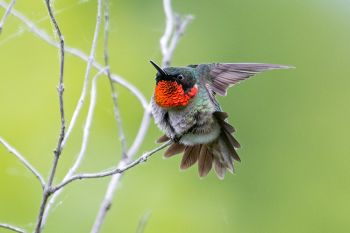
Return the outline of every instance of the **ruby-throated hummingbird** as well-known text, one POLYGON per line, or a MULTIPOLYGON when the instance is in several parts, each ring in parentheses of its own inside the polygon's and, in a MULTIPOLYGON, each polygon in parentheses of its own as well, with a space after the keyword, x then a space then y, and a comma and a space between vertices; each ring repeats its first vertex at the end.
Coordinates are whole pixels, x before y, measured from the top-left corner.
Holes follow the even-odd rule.
POLYGON ((150 61, 157 71, 156 78, 156 87, 151 101, 152 111, 157 126, 166 134, 157 140, 157 142, 164 142, 170 139, 173 141, 163 156, 168 157, 184 152, 181 163, 181 169, 185 169, 191 166, 198 161, 199 176, 206 176, 214 165, 217 176, 223 180, 227 168, 232 174, 234 170, 233 161, 241 161, 235 149, 241 146, 231 134, 236 130, 227 122, 228 114, 222 110, 215 97, 216 94, 223 96, 227 95, 227 89, 248 78, 266 70, 283 69, 290 68, 289 66, 270 64, 246 63, 219 63, 192 65, 185 67, 169 67, 162 69, 152 61, 150 61))

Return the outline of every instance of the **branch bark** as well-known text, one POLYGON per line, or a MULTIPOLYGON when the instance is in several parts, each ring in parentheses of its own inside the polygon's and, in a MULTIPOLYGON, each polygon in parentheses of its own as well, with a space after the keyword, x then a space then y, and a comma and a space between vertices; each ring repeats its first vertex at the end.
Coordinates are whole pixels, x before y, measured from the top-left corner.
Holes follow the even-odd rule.
POLYGON ((127 156, 127 147, 125 135, 124 131, 121 117, 118 104, 118 95, 114 86, 114 84, 113 80, 111 76, 109 61, 109 52, 108 48, 109 38, 109 28, 110 16, 109 18, 110 12, 109 2, 110 1, 106 0, 104 2, 104 20, 105 18, 104 25, 104 59, 105 65, 107 68, 106 72, 110 83, 111 93, 113 103, 114 115, 118 128, 119 135, 119 139, 121 143, 122 149, 122 158, 126 158, 127 156))
POLYGON ((54 152, 54 157, 49 177, 44 189, 38 217, 35 229, 35 233, 40 233, 42 230, 42 222, 43 216, 48 200, 50 196, 50 191, 56 172, 58 164, 59 158, 62 152, 62 145, 65 135, 65 126, 64 103, 63 99, 64 85, 64 60, 65 56, 64 39, 59 26, 55 18, 52 8, 50 0, 45 1, 47 7, 48 13, 55 29, 55 33, 56 33, 59 39, 60 59, 59 84, 58 89, 59 102, 60 118, 61 124, 59 137, 56 148, 54 152))
MULTIPOLYGON (((137 159, 130 163, 126 165, 122 163, 121 163, 115 168, 107 171, 95 173, 90 173, 78 174, 71 177, 65 181, 55 187, 50 191, 55 192, 59 190, 68 184, 76 180, 89 179, 101 178, 109 176, 116 174, 120 174, 146 161, 150 157, 157 152, 168 146, 173 142, 171 141, 170 140, 158 147, 144 154, 137 159)), ((123 159, 121 162, 124 161, 123 159)))
POLYGON ((0 228, 2 228, 16 232, 21 233, 26 233, 26 231, 18 227, 13 226, 9 224, 0 223, 0 228))

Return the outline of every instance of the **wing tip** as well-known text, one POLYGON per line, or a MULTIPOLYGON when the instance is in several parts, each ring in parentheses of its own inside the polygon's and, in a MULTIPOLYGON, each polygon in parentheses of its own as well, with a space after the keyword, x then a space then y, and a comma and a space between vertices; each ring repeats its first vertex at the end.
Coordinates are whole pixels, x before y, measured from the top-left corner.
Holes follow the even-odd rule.
POLYGON ((292 65, 276 65, 277 68, 272 68, 275 69, 296 69, 296 67, 292 65))

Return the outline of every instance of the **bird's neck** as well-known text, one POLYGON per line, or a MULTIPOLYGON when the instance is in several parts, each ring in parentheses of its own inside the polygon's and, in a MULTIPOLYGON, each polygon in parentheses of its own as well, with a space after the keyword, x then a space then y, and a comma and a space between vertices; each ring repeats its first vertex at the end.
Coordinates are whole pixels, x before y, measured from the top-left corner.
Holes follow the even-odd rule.
POLYGON ((192 87, 189 91, 185 92, 181 84, 180 84, 175 81, 171 81, 163 80, 158 82, 155 88, 154 96, 155 98, 155 102, 160 106, 166 108, 185 106, 188 105, 189 101, 197 94, 198 90, 197 86, 196 85, 192 87))

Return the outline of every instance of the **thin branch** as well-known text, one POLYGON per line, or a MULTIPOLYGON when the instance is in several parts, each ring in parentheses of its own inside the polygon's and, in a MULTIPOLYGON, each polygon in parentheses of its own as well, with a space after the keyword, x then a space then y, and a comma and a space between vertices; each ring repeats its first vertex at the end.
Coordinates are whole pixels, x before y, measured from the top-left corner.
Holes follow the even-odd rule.
POLYGON ((163 0, 163 5, 164 11, 166 18, 166 24, 165 31, 163 35, 160 40, 160 45, 163 56, 168 53, 168 43, 173 33, 174 21, 174 15, 171 4, 171 0, 163 0))
POLYGON ((13 7, 16 2, 16 0, 12 0, 8 6, 3 16, 0 21, 0 35, 3 29, 4 24, 10 14, 13 7))
POLYGON ((62 150, 62 143, 64 139, 65 135, 65 127, 64 104, 63 100, 64 82, 63 78, 64 72, 64 57, 65 53, 64 44, 64 39, 58 24, 53 13, 50 0, 45 0, 47 8, 51 21, 54 25, 55 31, 59 39, 60 49, 60 61, 59 84, 58 89, 59 101, 59 105, 61 121, 60 133, 58 141, 57 146, 54 152, 54 158, 48 181, 45 186, 45 187, 39 212, 35 229, 35 233, 40 233, 42 229, 42 220, 45 209, 48 199, 50 195, 50 190, 55 176, 59 158, 61 154, 62 150))
MULTIPOLYGON (((64 39, 58 24, 53 13, 50 0, 46 0, 46 4, 50 18, 54 26, 55 30, 56 33, 59 39, 60 48, 60 62, 59 83, 58 88, 59 102, 59 106, 61 121, 61 125, 59 138, 56 149, 54 152, 56 157, 59 157, 62 151, 63 139, 64 141, 65 133, 65 124, 64 103, 63 99, 64 85, 64 68, 65 54, 65 50, 64 39)), ((54 173, 55 168, 56 167, 54 167, 52 176, 49 179, 49 180, 48 184, 51 185, 55 172, 54 173)))
POLYGON ((39 172, 26 160, 24 156, 19 153, 18 151, 2 138, 0 136, 0 143, 12 154, 18 159, 19 159, 22 164, 38 179, 43 189, 45 186, 45 182, 43 178, 39 172))
POLYGON ((18 227, 13 226, 8 224, 0 223, 0 228, 2 228, 16 232, 21 233, 26 233, 26 232, 25 230, 18 227))
MULTIPOLYGON (((90 55, 87 61, 87 65, 84 80, 83 89, 70 123, 67 132, 63 145, 65 145, 72 131, 74 126, 76 125, 76 121, 79 115, 84 103, 87 91, 91 69, 94 61, 95 54, 97 43, 99 33, 101 24, 102 0, 98 0, 95 29, 91 46, 90 55)), ((92 120, 92 116, 94 108, 95 99, 91 99, 91 103, 93 103, 93 107, 90 103, 89 113, 86 121, 81 149, 79 154, 73 165, 69 170, 65 176, 63 180, 67 179, 73 175, 79 167, 85 155, 87 145, 87 141, 89 136, 89 130, 92 120)), ((52 206, 57 198, 61 192, 57 192, 51 199, 48 204, 43 216, 43 225, 46 223, 49 212, 52 206)), ((102 69, 104 70, 100 70, 97 77, 102 73, 106 71, 106 69, 102 69)))
MULTIPOLYGON (((98 73, 94 76, 93 81, 93 82, 90 94, 90 103, 88 112, 86 120, 83 131, 83 138, 81 148, 76 161, 75 166, 77 163, 77 166, 70 168, 70 169, 66 175, 63 180, 63 182, 71 178, 74 174, 80 165, 86 153, 86 150, 88 145, 88 141, 90 134, 90 128, 92 123, 96 102, 97 97, 96 82, 99 77, 105 72, 105 68, 98 73)), ((59 190, 59 191, 53 193, 53 194, 50 200, 47 205, 43 218, 42 225, 45 225, 49 212, 56 200, 63 190, 59 190)))
MULTIPOLYGON (((18 11, 14 9, 10 13, 21 21, 29 30, 35 34, 41 39, 53 46, 59 48, 60 45, 46 32, 35 25, 35 23, 18 11)), ((113 81, 123 86, 129 90, 139 101, 144 109, 148 109, 148 102, 142 93, 134 86, 128 82, 119 75, 115 74, 111 74, 113 81)), ((84 61, 89 62, 89 56, 80 50, 75 48, 72 48, 68 46, 65 46, 65 52, 66 52, 79 58, 84 61)), ((104 66, 93 60, 92 66, 98 70, 104 69, 104 66)), ((5 9, 9 6, 5 1, 0 0, 0 7, 5 9)))
MULTIPOLYGON (((91 46, 90 55, 88 59, 84 80, 84 87, 85 89, 88 83, 92 66, 95 59, 95 53, 97 45, 98 37, 100 29, 101 23, 102 4, 102 0, 98 0, 97 9, 96 22, 95 27, 92 44, 91 46)), ((76 121, 81 109, 84 102, 83 101, 79 101, 77 105, 76 109, 73 114, 72 118, 67 131, 67 135, 65 140, 64 143, 65 144, 72 131, 72 130, 75 125, 76 121)))
POLYGON ((123 158, 127 157, 127 148, 126 139, 122 123, 122 121, 118 105, 118 96, 114 86, 113 80, 111 76, 110 68, 109 63, 109 54, 108 50, 109 34, 109 15, 110 9, 108 0, 104 0, 104 14, 105 18, 104 25, 104 59, 105 65, 107 68, 107 74, 110 84, 112 98, 115 118, 118 127, 119 137, 120 142, 121 140, 122 150, 122 156, 123 158))
POLYGON ((165 31, 163 35, 160 40, 160 46, 163 57, 162 63, 162 67, 167 67, 169 66, 175 49, 180 39, 184 33, 187 26, 193 19, 193 16, 189 15, 185 16, 183 20, 181 17, 172 10, 171 4, 171 0, 163 0, 163 5, 166 18, 166 26, 165 31))
POLYGON ((177 17, 175 31, 173 35, 166 53, 164 55, 162 63, 162 66, 165 67, 169 66, 171 61, 176 47, 179 41, 183 35, 188 24, 192 21, 194 17, 190 15, 188 15, 183 18, 185 19, 180 19, 180 17, 177 17))
MULTIPOLYGON (((91 233, 97 233, 100 231, 103 222, 107 213, 110 208, 113 198, 115 195, 116 189, 123 174, 124 173, 116 173, 112 178, 109 184, 104 198, 100 206, 99 211, 95 220, 91 233)), ((126 157, 122 158, 117 167, 119 168, 125 166, 138 150, 144 140, 144 138, 148 129, 151 117, 150 106, 144 112, 143 118, 136 137, 131 147, 128 152, 126 157)))
POLYGON ((151 215, 151 211, 147 211, 142 217, 139 222, 136 232, 137 233, 143 233, 151 215))
POLYGON ((151 108, 149 104, 146 110, 145 108, 145 111, 140 125, 139 130, 135 139, 132 145, 128 151, 127 153, 130 159, 131 158, 137 153, 137 152, 139 148, 143 142, 147 132, 150 122, 152 116, 151 112, 151 108))
MULTIPOLYGON (((189 16, 185 17, 184 21, 179 20, 175 22, 175 18, 174 15, 176 15, 172 10, 170 0, 163 0, 164 10, 167 18, 166 23, 166 28, 164 34, 161 39, 160 42, 163 58, 162 66, 167 66, 170 64, 173 53, 179 40, 183 34, 188 24, 192 18, 189 16), (169 44, 170 38, 171 39, 170 46, 169 44)), ((123 174, 115 174, 112 178, 109 184, 104 198, 102 202, 94 224, 91 233, 97 233, 101 230, 102 224, 108 211, 109 210, 118 185, 121 178, 123 174)), ((128 153, 128 157, 131 159, 134 154, 138 149, 144 140, 144 138, 148 128, 151 116, 150 105, 148 104, 145 112, 143 118, 141 126, 136 138, 128 153)), ((121 159, 120 163, 125 163, 125 161, 121 159)))
POLYGON ((150 157, 157 152, 168 146, 174 142, 170 140, 160 146, 144 154, 137 159, 130 163, 124 166, 119 167, 119 166, 113 169, 107 171, 95 173, 90 173, 78 174, 73 176, 69 179, 59 184, 50 191, 55 193, 58 189, 59 190, 68 184, 76 180, 89 179, 101 178, 109 176, 116 174, 122 173, 132 168, 141 163, 145 162, 150 157))

